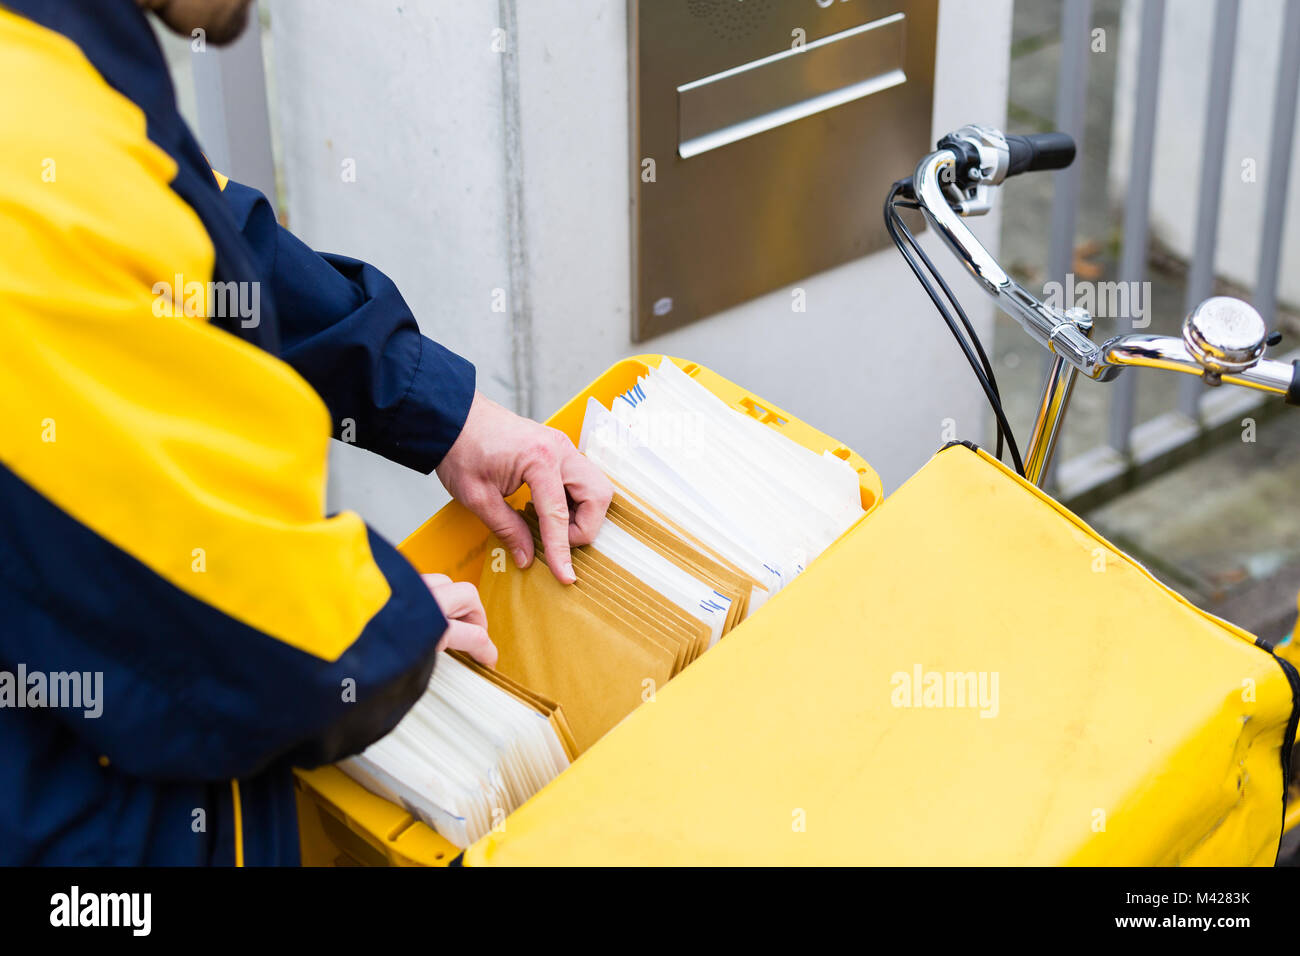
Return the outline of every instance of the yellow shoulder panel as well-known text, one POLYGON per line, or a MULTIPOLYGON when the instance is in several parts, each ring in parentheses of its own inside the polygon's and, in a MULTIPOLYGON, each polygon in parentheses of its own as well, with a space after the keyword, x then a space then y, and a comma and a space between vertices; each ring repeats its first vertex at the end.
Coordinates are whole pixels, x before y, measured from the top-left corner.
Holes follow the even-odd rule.
POLYGON ((362 520, 352 513, 324 519, 325 470, 330 429, 327 410, 317 395, 287 364, 196 317, 174 315, 169 291, 185 292, 190 315, 205 316, 215 253, 198 215, 168 186, 177 171, 173 160, 147 138, 145 117, 134 104, 109 87, 71 41, 0 8, 0 161, 0 400, 0 461, 59 508, 175 585, 226 614, 306 652, 333 661, 345 650, 389 597, 389 586, 374 562, 362 520))

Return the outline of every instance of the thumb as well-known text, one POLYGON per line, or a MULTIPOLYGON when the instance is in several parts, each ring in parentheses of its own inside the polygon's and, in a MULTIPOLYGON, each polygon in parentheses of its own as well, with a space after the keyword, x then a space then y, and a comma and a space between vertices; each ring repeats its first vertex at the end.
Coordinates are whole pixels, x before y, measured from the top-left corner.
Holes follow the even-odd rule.
POLYGON ((511 552, 515 565, 520 568, 528 567, 533 560, 534 548, 531 531, 521 515, 507 504, 503 498, 494 496, 477 507, 471 508, 492 533, 496 535, 511 552))

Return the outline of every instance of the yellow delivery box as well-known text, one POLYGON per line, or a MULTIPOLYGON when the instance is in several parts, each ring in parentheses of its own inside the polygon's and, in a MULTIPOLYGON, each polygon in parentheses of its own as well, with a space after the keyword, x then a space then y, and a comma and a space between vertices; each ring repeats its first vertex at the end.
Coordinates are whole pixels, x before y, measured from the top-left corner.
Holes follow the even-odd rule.
MULTIPOLYGON (((298 773, 298 801, 304 865, 446 865, 461 852, 404 809, 370 793, 338 769, 328 767, 298 773)), ((490 533, 478 519, 454 501, 423 524, 399 548, 421 572, 437 572, 478 584, 490 533)), ((876 506, 883 495, 879 476, 863 459, 842 444, 699 364, 673 359, 680 368, 734 408, 774 428, 797 443, 817 452, 828 452, 845 461, 858 473, 861 501, 866 513, 876 506)), ((632 387, 661 357, 648 355, 629 358, 614 365, 551 417, 546 423, 566 433, 576 443, 580 434, 587 399, 594 397, 608 408, 617 396, 632 387)), ((510 501, 519 508, 529 499, 525 488, 510 501)))
MULTIPOLYGON (((981 451, 956 444, 944 450, 757 612, 605 736, 554 781, 462 856, 467 865, 650 864, 1272 864, 1282 828, 1287 765, 1296 730, 1296 672, 1248 634, 1193 607, 1057 503, 981 451)), ((439 864, 460 854, 400 808, 372 796, 330 767, 300 777, 305 861, 439 864)), ((485 531, 453 505, 412 536, 403 548, 419 568, 476 580, 485 531)), ((697 367, 685 366, 714 391, 770 420, 810 448, 830 448, 860 469, 866 505, 880 495, 873 472, 835 443, 697 367)), ((619 365, 558 414, 554 424, 575 435, 586 393, 606 401, 633 381, 645 358, 619 365)))

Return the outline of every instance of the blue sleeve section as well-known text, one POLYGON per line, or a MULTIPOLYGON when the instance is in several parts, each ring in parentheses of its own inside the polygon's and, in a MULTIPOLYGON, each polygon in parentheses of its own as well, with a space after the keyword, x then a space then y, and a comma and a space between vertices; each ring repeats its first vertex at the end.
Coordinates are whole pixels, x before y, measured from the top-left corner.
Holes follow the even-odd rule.
MULTIPOLYGON (((15 675, 81 674, 81 706, 50 706, 48 695, 43 714, 58 720, 117 769, 140 778, 198 781, 248 777, 281 760, 310 767, 356 753, 391 729, 425 689, 446 621, 414 568, 393 547, 371 532, 369 541, 375 561, 390 583, 392 596, 343 655, 331 662, 312 656, 229 617, 178 588, 53 505, 7 469, 0 469, 0 617, 0 671, 15 675)), ((0 748, 22 747, 22 740, 0 733, 0 748)), ((28 684, 24 703, 33 702, 28 684)))
POLYGON ((475 369, 468 361, 422 335, 411 312, 392 281, 374 267, 348 257, 316 253, 278 224, 268 202, 260 192, 230 181, 223 192, 252 251, 260 272, 270 283, 279 325, 282 358, 294 367, 326 401, 333 421, 334 435, 424 473, 432 472, 455 440, 466 419, 475 390, 475 369))

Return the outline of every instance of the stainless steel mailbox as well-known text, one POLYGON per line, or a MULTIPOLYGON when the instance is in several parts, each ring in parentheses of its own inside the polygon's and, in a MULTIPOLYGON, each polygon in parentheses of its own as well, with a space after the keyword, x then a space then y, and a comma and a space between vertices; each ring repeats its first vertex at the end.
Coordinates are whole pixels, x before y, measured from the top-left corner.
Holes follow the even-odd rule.
POLYGON ((890 182, 910 173, 907 164, 928 150, 938 0, 629 0, 633 170, 633 340, 639 342, 864 254, 888 242, 880 210, 890 182))

